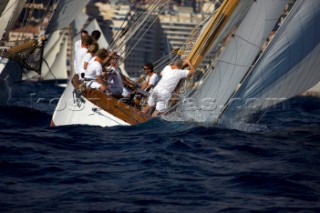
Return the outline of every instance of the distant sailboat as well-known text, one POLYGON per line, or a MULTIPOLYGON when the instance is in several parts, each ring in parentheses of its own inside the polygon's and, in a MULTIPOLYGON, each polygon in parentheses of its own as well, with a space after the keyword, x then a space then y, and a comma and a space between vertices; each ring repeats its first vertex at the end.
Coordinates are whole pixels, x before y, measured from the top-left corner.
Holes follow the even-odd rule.
MULTIPOLYGON (((320 0, 299 0, 295 1, 292 9, 279 28, 275 29, 288 1, 242 0, 225 0, 202 31, 193 48, 186 56, 197 68, 206 61, 205 70, 197 70, 203 76, 181 85, 179 94, 171 107, 162 117, 169 120, 189 120, 212 125, 227 120, 236 120, 240 118, 248 118, 258 111, 305 91, 310 88, 320 80, 319 66, 318 62, 320 55, 319 47, 320 35, 320 0), (276 30, 274 37, 264 51, 263 46, 274 29, 276 30), (246 105, 255 100, 259 100, 259 106, 249 109, 246 105), (277 100, 269 102, 272 98, 277 100), (216 53, 212 58, 211 53, 216 53)), ((143 113, 137 108, 98 91, 86 88, 78 88, 79 83, 75 79, 68 86, 60 99, 53 117, 52 125, 58 126, 63 125, 82 124, 106 126, 125 125, 134 125, 148 121, 151 117, 143 113)))
MULTIPOLYGON (((1 22, 0 33, 2 40, 0 46, 1 66, 0 75, 1 79, 0 83, 0 87, 5 89, 0 91, 0 96, 1 98, 0 103, 5 104, 10 97, 10 94, 15 82, 20 81, 23 73, 27 73, 28 75, 26 79, 39 75, 43 77, 48 76, 49 69, 65 69, 65 67, 58 66, 51 59, 50 65, 46 64, 47 68, 47 73, 41 73, 43 67, 45 67, 42 63, 42 56, 44 44, 44 40, 40 40, 40 34, 38 39, 17 41, 8 41, 6 36, 1 36, 10 31, 21 12, 23 7, 27 1, 25 0, 8 0, 6 1, 1 1, 0 8, 1 15, 0 18, 1 22), (8 23, 5 27, 2 23, 8 23)), ((89 0, 56 0, 56 1, 48 3, 48 12, 54 12, 50 17, 49 25, 47 27, 44 36, 53 38, 56 31, 61 30, 68 26, 77 16, 81 11, 89 2, 89 0)), ((50 48, 44 48, 47 58, 56 58, 58 53, 62 52, 64 50, 60 48, 55 56, 52 52, 50 48)), ((64 40, 59 37, 58 41, 61 43, 64 40)), ((62 65, 67 60, 63 59, 62 65)), ((64 33, 58 33, 60 37, 64 33)))
MULTIPOLYGON (((0 8, 0 52, 7 51, 8 47, 4 46, 4 41, 8 36, 8 32, 13 26, 13 25, 18 18, 25 4, 24 0, 5 0, 0 2, 0 8)), ((11 92, 14 82, 21 80, 21 69, 18 63, 11 61, 5 57, 0 54, 0 104, 5 104, 11 96, 11 92)))

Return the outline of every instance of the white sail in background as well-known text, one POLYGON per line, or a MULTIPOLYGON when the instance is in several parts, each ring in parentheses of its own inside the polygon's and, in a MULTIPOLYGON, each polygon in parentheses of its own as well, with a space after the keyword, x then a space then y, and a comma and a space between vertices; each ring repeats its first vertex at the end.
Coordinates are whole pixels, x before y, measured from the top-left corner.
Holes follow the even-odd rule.
POLYGON ((48 72, 44 77, 43 75, 43 80, 45 80, 68 79, 67 68, 67 46, 68 42, 66 36, 62 37, 62 39, 60 45, 59 43, 60 49, 58 53, 55 58, 54 63, 50 66, 51 72, 48 72))
MULTIPOLYGON (((64 38, 64 31, 62 31, 58 30, 60 31, 55 31, 49 39, 48 45, 46 46, 45 47, 43 57, 45 61, 45 62, 42 63, 41 78, 42 78, 48 74, 50 72, 55 72, 55 71, 51 69, 51 68, 55 61, 58 54, 61 50, 61 45, 64 38)), ((64 63, 66 62, 62 62, 60 63, 64 63)))
POLYGON ((272 1, 258 0, 253 3, 250 9, 240 25, 235 31, 234 35, 228 43, 214 67, 210 68, 209 73, 204 80, 205 82, 188 100, 184 106, 184 117, 200 122, 215 122, 223 110, 225 105, 236 89, 239 83, 243 78, 247 72, 260 51, 263 44, 277 22, 283 11, 287 1, 272 1))
POLYGON ((251 72, 234 98, 239 100, 230 104, 226 111, 225 116, 230 119, 234 116, 240 115, 244 115, 260 110, 301 93, 305 91, 320 81, 320 64, 319 60, 320 54, 320 0, 298 0, 295 4, 287 18, 275 36, 272 41, 251 72))
POLYGON ((24 0, 8 0, 10 1, 5 0, 1 0, 0 7, 0 13, 1 11, 0 18, 0 39, 5 35, 3 34, 8 33, 11 28, 12 28, 20 14, 25 5, 26 1, 24 0))
POLYGON ((81 31, 84 27, 89 18, 89 16, 83 12, 80 12, 76 18, 71 24, 72 34, 75 35, 80 34, 81 31))
POLYGON ((41 75, 34 71, 29 71, 25 73, 24 72, 23 80, 36 80, 43 79, 43 77, 47 75, 52 69, 51 70, 52 65, 56 59, 56 57, 60 50, 61 44, 62 41, 64 36, 64 32, 59 30, 52 33, 49 37, 44 48, 42 65, 41 66, 41 75))
POLYGON ((46 30, 46 34, 49 34, 57 30, 67 27, 78 15, 90 1, 91 0, 59 0, 58 3, 57 7, 53 16, 46 30))

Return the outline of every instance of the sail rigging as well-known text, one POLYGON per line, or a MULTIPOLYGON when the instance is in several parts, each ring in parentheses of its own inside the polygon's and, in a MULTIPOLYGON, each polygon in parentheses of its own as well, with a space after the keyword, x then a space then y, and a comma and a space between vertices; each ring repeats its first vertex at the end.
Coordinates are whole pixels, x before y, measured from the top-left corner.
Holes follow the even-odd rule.
MULTIPOLYGON (((277 22, 282 13, 287 2, 285 1, 261 1, 254 1, 246 12, 243 6, 242 12, 247 13, 244 17, 240 17, 230 30, 229 33, 231 33, 227 39, 227 44, 222 47, 221 54, 213 62, 208 69, 207 73, 201 83, 194 92, 180 105, 180 109, 183 113, 183 117, 200 122, 207 122, 212 123, 216 122, 225 105, 234 92, 243 77, 252 65, 260 50, 262 45, 277 22)), ((236 13, 241 13, 239 9, 236 13)))
POLYGON ((170 1, 171 0, 158 1, 154 0, 148 4, 142 6, 143 2, 137 3, 134 5, 133 10, 128 16, 129 20, 122 23, 121 28, 122 28, 121 32, 117 33, 114 38, 108 49, 112 51, 116 51, 121 57, 118 63, 121 67, 122 72, 125 76, 130 77, 125 71, 124 62, 131 54, 135 54, 133 51, 139 44, 142 39, 147 33, 148 31, 158 19, 158 15, 164 12, 170 1))
MULTIPOLYGON (((0 56, 14 60, 20 63, 23 67, 32 72, 26 76, 34 75, 33 71, 40 74, 42 70, 42 58, 44 43, 47 40, 38 35, 38 39, 27 39, 12 41, 1 41, 0 44, 1 47, 0 52, 0 56)), ((71 0, 57 0, 54 2, 49 2, 47 6, 47 11, 40 20, 44 20, 44 16, 47 16, 49 11, 53 13, 50 17, 49 25, 46 29, 46 34, 49 35, 55 31, 64 28, 70 24, 77 15, 89 2, 89 0, 83 0, 79 1, 71 0), (56 10, 51 10, 52 5, 56 10)), ((2 23, 6 21, 11 24, 11 25, 7 25, 12 27, 13 24, 19 15, 26 1, 16 0, 15 1, 9 0, 6 5, 5 2, 1 4, 2 13, 0 18, 2 23), (18 8, 20 11, 19 13, 18 8)), ((0 33, 5 33, 3 32, 9 28, 1 24, 0 33)), ((48 72, 49 67, 47 67, 46 72, 48 72)), ((45 72, 42 76, 46 75, 45 72)))
POLYGON ((200 63, 208 52, 211 46, 215 40, 217 36, 223 28, 226 23, 236 7, 239 3, 239 0, 234 0, 236 1, 224 1, 222 5, 219 8, 219 10, 213 17, 209 22, 205 30, 205 32, 203 32, 199 38, 198 43, 195 44, 195 46, 189 54, 187 59, 193 64, 196 69, 200 63))

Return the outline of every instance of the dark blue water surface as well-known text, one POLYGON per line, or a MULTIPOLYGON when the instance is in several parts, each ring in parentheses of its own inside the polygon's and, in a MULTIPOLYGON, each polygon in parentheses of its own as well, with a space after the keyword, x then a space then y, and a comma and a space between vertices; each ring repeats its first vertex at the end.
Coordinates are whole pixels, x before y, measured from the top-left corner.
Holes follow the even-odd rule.
POLYGON ((56 102, 63 90, 51 83, 36 83, 24 82, 17 86, 13 97, 8 105, 0 108, 0 212, 205 212, 320 212, 320 98, 300 97, 287 101, 285 108, 274 108, 268 111, 256 127, 258 131, 241 131, 218 127, 202 127, 191 123, 168 122, 157 118, 139 126, 105 128, 89 126, 48 127, 56 102))

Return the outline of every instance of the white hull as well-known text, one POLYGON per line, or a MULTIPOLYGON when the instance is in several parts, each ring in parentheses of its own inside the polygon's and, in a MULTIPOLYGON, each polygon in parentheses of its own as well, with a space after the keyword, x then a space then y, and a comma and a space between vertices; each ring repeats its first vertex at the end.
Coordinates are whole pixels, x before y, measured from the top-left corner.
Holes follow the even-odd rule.
POLYGON ((105 111, 95 105, 87 99, 82 96, 74 94, 75 89, 73 85, 69 82, 60 99, 53 115, 52 122, 51 126, 77 125, 92 125, 96 126, 109 127, 123 125, 131 125, 105 111))

